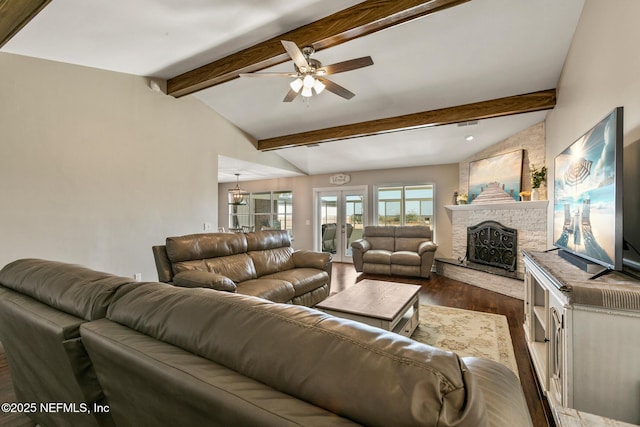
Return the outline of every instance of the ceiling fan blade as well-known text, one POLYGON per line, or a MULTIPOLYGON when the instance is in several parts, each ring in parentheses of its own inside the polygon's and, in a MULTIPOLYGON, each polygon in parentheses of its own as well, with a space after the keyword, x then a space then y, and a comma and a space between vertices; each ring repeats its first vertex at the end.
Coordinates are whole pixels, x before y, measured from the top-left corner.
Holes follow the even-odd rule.
POLYGON ((292 41, 280 40, 288 54, 299 69, 300 68, 309 69, 310 67, 302 52, 295 43, 291 42, 292 41))
POLYGON ((297 97, 298 93, 292 89, 290 89, 283 100, 283 102, 291 102, 297 97))
POLYGON ((323 67, 326 75, 339 73, 353 70, 373 65, 373 61, 370 56, 366 56, 333 64, 323 67))
POLYGON ((288 73, 280 72, 282 73, 274 72, 267 72, 263 73, 240 73, 239 76, 242 77, 297 77, 297 73, 288 73))
POLYGON ((331 92, 348 100, 354 97, 355 94, 343 87, 337 84, 330 80, 323 78, 316 78, 325 84, 326 90, 331 92))

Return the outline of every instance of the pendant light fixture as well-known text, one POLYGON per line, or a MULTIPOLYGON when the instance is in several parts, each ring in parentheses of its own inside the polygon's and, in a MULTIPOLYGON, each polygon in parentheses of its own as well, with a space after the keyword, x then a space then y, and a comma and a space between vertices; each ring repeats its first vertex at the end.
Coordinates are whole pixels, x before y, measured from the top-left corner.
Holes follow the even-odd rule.
POLYGON ((240 205, 246 205, 246 197, 248 193, 239 187, 239 173, 236 173, 236 185, 234 189, 229 190, 229 204, 237 206, 240 205))

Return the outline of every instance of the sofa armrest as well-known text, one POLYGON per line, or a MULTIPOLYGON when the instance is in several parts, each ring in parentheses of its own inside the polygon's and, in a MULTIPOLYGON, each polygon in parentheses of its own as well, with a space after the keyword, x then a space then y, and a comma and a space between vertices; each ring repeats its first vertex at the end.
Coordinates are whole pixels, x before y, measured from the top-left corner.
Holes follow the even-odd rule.
POLYGON ((371 249, 371 244, 368 240, 364 239, 361 239, 354 241, 351 243, 351 247, 361 252, 365 252, 371 249))
POLYGON ((499 427, 516 426, 531 427, 533 424, 519 379, 509 368, 495 361, 476 357, 464 357, 462 360, 470 372, 481 391, 486 405, 489 425, 499 427))
POLYGON ((295 267, 300 268, 315 268, 319 269, 326 270, 326 266, 331 262, 331 254, 327 252, 319 252, 300 249, 302 250, 296 250, 292 255, 295 267))
POLYGON ((173 274, 171 262, 168 257, 165 245, 159 245, 157 246, 152 246, 152 249, 157 270, 158 274, 158 280, 161 282, 170 283, 172 279, 173 274))
POLYGON ((188 270, 176 274, 173 278, 173 284, 177 286, 193 288, 209 288, 221 291, 236 292, 236 284, 229 278, 220 274, 203 271, 193 270, 188 270))
POLYGON ((434 252, 437 250, 438 246, 432 241, 426 241, 419 244, 418 249, 418 253, 421 257, 425 252, 434 252))

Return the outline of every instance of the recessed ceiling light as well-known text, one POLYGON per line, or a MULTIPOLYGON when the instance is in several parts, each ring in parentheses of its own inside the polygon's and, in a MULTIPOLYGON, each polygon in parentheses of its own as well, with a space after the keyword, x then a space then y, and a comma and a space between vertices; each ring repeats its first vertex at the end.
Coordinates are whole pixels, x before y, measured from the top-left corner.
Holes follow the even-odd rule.
POLYGON ((474 138, 474 136, 473 135, 470 135, 465 138, 467 142, 468 141, 472 141, 474 138))

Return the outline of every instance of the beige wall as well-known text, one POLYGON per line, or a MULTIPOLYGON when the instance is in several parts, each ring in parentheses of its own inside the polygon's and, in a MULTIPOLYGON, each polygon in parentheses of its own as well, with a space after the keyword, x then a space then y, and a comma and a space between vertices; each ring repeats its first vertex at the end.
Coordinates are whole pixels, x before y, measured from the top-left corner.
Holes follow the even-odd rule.
POLYGON ((0 53, 0 201, 0 266, 21 257, 36 257, 77 263, 125 276, 142 273, 143 280, 157 280, 151 246, 163 242, 166 236, 202 231, 204 222, 217 223, 217 156, 244 151, 249 160, 278 164, 274 155, 265 156, 253 150, 252 141, 209 108, 193 97, 177 99, 150 90, 145 78, 4 53, 0 53))
MULTIPOLYGON (((558 98, 557 105, 548 116, 546 122, 547 144, 547 159, 551 165, 558 154, 617 106, 624 106, 624 144, 628 145, 640 139, 640 56, 637 52, 640 38, 640 27, 637 22, 640 12, 640 2, 636 0, 619 0, 613 1, 587 0, 570 49, 558 87, 558 98)), ((552 218, 549 214, 549 244, 552 244, 552 218)), ((553 171, 550 171, 549 183, 553 181, 553 171)), ((554 198, 551 187, 550 199, 554 198)))
MULTIPOLYGON (((451 218, 443 206, 451 204, 453 192, 458 190, 458 164, 453 164, 444 165, 352 172, 344 172, 350 175, 351 180, 346 187, 368 185, 369 223, 373 222, 373 191, 375 185, 392 184, 412 184, 431 183, 435 185, 435 228, 436 234, 434 239, 439 246, 437 256, 451 257, 451 218)), ((325 188, 332 187, 339 190, 341 186, 330 186, 329 181, 330 175, 316 175, 281 179, 241 182, 241 187, 249 192, 288 190, 293 190, 293 231, 295 240, 294 246, 299 249, 313 249, 314 243, 313 221, 314 217, 313 206, 313 188, 325 188)), ((227 191, 235 186, 235 183, 219 184, 219 209, 218 214, 220 226, 228 227, 228 214, 227 191)))

